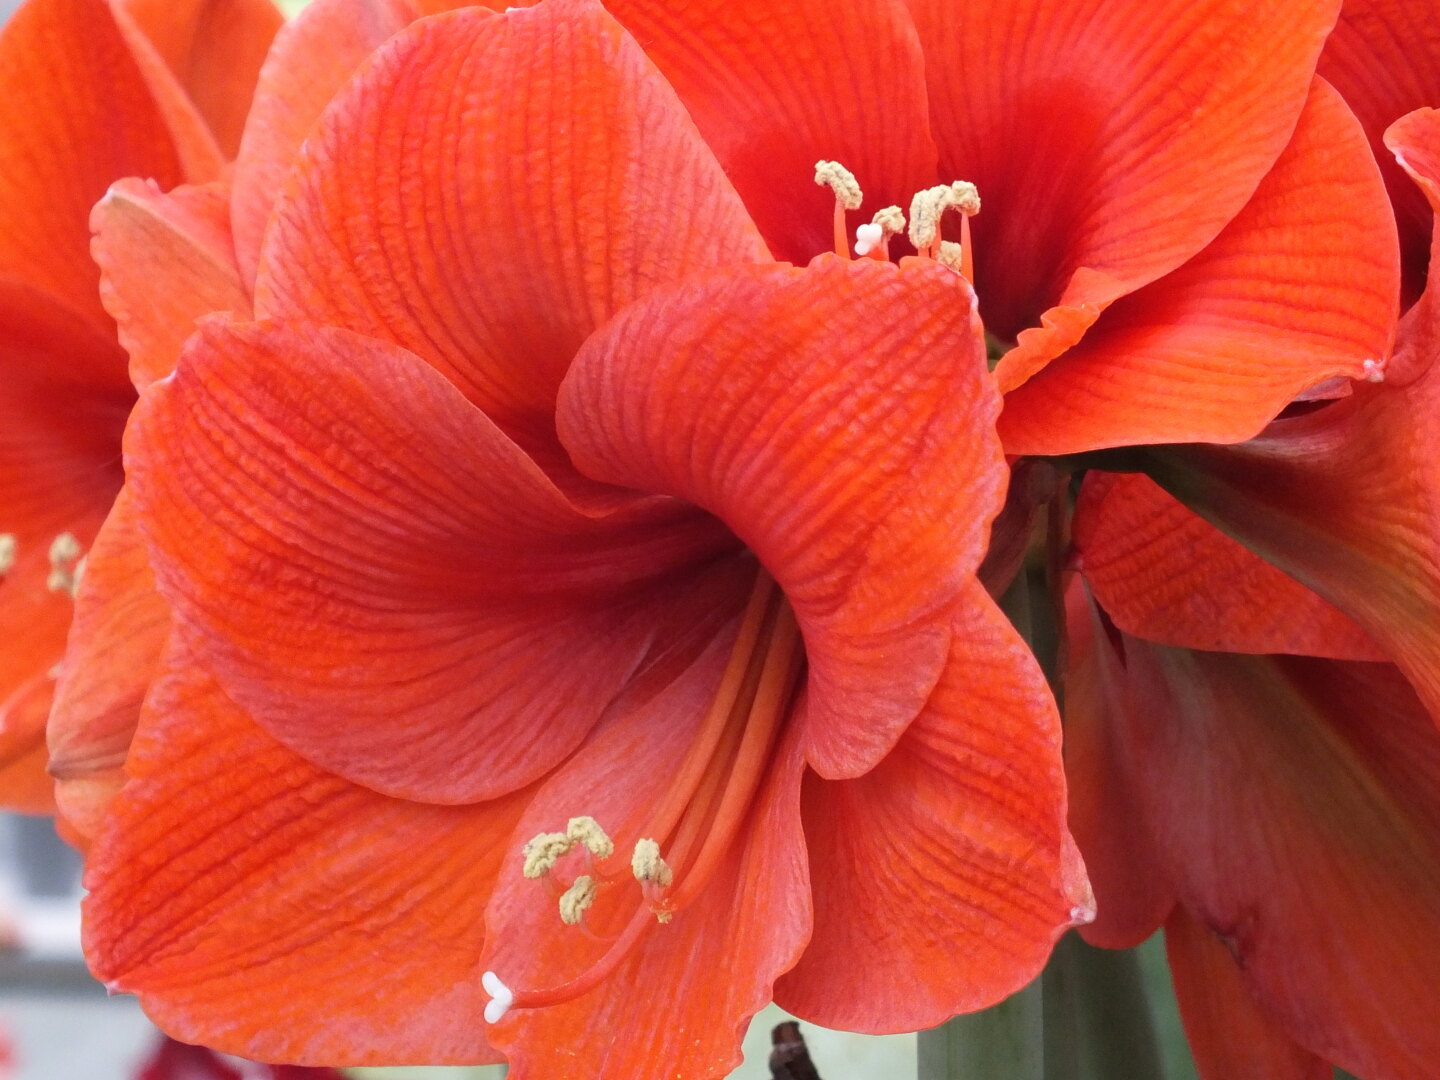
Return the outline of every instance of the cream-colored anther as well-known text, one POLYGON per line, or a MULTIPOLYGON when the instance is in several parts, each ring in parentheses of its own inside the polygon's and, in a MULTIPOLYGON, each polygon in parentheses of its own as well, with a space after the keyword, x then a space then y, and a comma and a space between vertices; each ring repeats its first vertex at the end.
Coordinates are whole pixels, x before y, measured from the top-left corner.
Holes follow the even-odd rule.
POLYGON ((863 194, 856 178, 851 172, 838 162, 822 160, 816 163, 815 172, 815 184, 829 187, 833 191, 840 206, 847 210, 857 210, 863 202, 863 194))
POLYGON ((964 181, 957 181, 949 185, 942 185, 926 189, 916 193, 911 202, 908 234, 917 251, 928 251, 934 246, 939 236, 941 219, 946 209, 955 209, 968 216, 979 212, 980 202, 975 184, 964 181))
POLYGON ((72 533, 64 532, 55 537, 50 546, 48 556, 51 569, 47 578, 47 588, 53 592, 66 592, 73 598, 83 566, 77 563, 80 558, 82 550, 78 541, 72 533))
POLYGON ((560 858, 569 852, 575 843, 565 833, 541 833, 526 843, 523 849, 524 861, 522 873, 528 879, 540 878, 551 871, 560 858))
POLYGON ((585 912, 593 903, 596 897, 597 887, 593 878, 587 875, 582 875, 577 877, 572 885, 559 898, 558 902, 561 920, 567 925, 578 925, 582 920, 585 912))
POLYGON ((636 879, 642 884, 653 884, 661 888, 668 888, 673 882, 673 872, 661 855, 658 843, 653 839, 644 838, 637 841, 632 857, 632 871, 636 879))
POLYGON ((593 817, 581 816, 569 819, 566 835, 571 842, 581 844, 597 859, 608 859, 614 852, 614 843, 593 817))
POLYGON ((17 559, 18 547, 17 537, 12 533, 0 534, 0 576, 8 573, 13 567, 17 559))
POLYGON ((941 240, 935 260, 942 265, 959 273, 963 273, 963 249, 962 244, 941 240))

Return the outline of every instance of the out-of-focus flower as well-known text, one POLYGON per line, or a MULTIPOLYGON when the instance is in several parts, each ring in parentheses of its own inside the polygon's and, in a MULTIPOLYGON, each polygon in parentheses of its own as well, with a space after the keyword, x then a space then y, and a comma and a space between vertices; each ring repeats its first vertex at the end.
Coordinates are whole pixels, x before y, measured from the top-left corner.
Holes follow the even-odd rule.
POLYGON ((111 322, 99 301, 87 226, 90 207, 115 179, 138 174, 168 185, 217 175, 248 102, 259 59, 280 18, 265 0, 107 4, 99 0, 30 0, 0 31, 0 291, 0 637, 0 798, 8 807, 39 811, 51 807, 43 730, 86 553, 121 484, 119 437, 134 396, 111 322))
POLYGON ((335 1069, 285 1065, 255 1065, 251 1062, 243 1072, 241 1065, 206 1048, 193 1046, 162 1035, 152 1055, 140 1066, 134 1080, 345 1080, 344 1075, 335 1069))
POLYGON ((742 1022, 771 997, 824 1023, 904 1031, 998 1000, 1039 970, 1058 931, 1090 916, 1083 873, 1064 828, 1054 708, 1034 660, 974 579, 1006 476, 978 321, 965 280, 932 260, 901 265, 826 257, 804 270, 773 264, 756 226, 674 93, 630 36, 594 3, 554 1, 501 16, 465 11, 412 27, 365 67, 313 132, 263 243, 254 295, 258 324, 211 321, 185 348, 175 375, 147 391, 126 447, 133 497, 176 628, 126 766, 131 775, 91 853, 85 942, 94 969, 177 1035, 253 1056, 336 1063, 510 1060, 518 1075, 718 1076, 736 1060, 742 1022))

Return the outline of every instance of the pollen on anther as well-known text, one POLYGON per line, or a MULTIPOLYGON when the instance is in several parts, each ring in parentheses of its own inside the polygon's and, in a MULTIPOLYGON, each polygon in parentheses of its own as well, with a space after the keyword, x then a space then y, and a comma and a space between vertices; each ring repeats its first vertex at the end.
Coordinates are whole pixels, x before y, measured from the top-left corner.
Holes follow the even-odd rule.
POLYGON ((82 549, 76 537, 67 531, 56 536, 50 545, 48 556, 51 569, 47 578, 47 588, 53 592, 67 592, 73 599, 84 568, 84 561, 81 557, 82 549))
POLYGON ((585 912, 594 902, 597 890, 596 884, 593 878, 587 875, 580 875, 573 883, 559 898, 558 903, 561 921, 567 925, 578 925, 582 920, 585 912))
POLYGON ((956 181, 948 185, 941 185, 919 191, 913 196, 910 209, 908 235, 917 250, 923 252, 931 249, 939 237, 941 218, 946 210, 955 209, 967 216, 979 213, 980 203, 977 189, 974 184, 966 181, 956 181))
POLYGON ((575 844, 565 833, 541 833, 526 843, 523 849, 524 861, 522 872, 527 879, 539 878, 550 872, 561 857, 568 853, 575 844))
POLYGON ((673 880, 673 872, 661 855, 658 843, 653 839, 643 838, 637 841, 632 857, 632 871, 636 879, 643 885, 653 884, 661 888, 668 888, 673 880))
POLYGON ((0 576, 8 573, 13 567, 16 561, 18 552, 18 539, 13 533, 0 534, 0 576))
POLYGON ((963 249, 962 244, 941 240, 935 260, 942 265, 958 273, 963 273, 963 249))
POLYGON ((858 210, 863 201, 863 194, 856 178, 851 172, 838 162, 822 160, 816 163, 815 172, 815 181, 817 185, 830 187, 842 207, 847 210, 858 210))
POLYGON ((614 852, 614 844, 606 832, 592 816, 580 816, 569 819, 565 836, 572 842, 581 844, 597 859, 608 859, 614 852))

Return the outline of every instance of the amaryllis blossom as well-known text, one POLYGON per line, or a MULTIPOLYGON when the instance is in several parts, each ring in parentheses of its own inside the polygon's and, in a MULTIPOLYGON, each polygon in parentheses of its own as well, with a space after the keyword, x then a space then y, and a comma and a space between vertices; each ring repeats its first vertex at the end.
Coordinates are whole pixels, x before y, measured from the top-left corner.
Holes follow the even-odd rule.
POLYGON ((865 1030, 910 1030, 1001 999, 1039 970, 1057 933, 1092 916, 1084 873, 1065 829, 1057 718, 1036 663, 974 577, 1007 479, 980 325, 965 278, 932 260, 779 264, 679 98, 631 37, 594 2, 552 0, 528 11, 462 11, 420 23, 380 50, 312 132, 267 230, 254 288, 256 322, 206 320, 171 376, 149 386, 126 440, 129 489, 174 629, 111 810, 90 859, 85 946, 93 969, 178 1036, 269 1060, 342 1063, 510 1060, 518 1075, 719 1076, 735 1062, 742 1023, 773 996, 806 1017, 865 1030))
POLYGON ((43 730, 64 646, 82 561, 121 484, 120 434, 134 396, 113 323, 101 306, 87 225, 91 206, 113 180, 138 174, 166 185, 213 178, 233 153, 261 57, 281 17, 266 1, 166 3, 35 0, 23 6, 0 32, 0 304, 0 632, 6 644, 0 659, 0 798, 6 806, 39 811, 50 807, 43 730))
MULTIPOLYGON (((1101 918, 1085 933, 1102 944, 1129 945, 1167 919, 1172 968, 1203 1075, 1323 1076, 1333 1061, 1364 1077, 1421 1078, 1434 1071, 1440 931, 1432 898, 1440 877, 1436 791, 1440 775, 1440 652, 1435 635, 1440 622, 1440 476, 1435 467, 1440 297, 1434 277, 1406 317, 1384 382, 1276 422, 1257 440, 1223 451, 1196 447, 1147 452, 1151 473, 1232 535, 1223 535, 1144 476, 1090 476, 1076 510, 1077 561, 1106 615, 1076 612, 1068 733, 1077 833, 1094 869, 1101 918)), ((1437 211, 1440 207, 1440 112, 1425 108, 1391 125, 1385 140, 1437 211)))

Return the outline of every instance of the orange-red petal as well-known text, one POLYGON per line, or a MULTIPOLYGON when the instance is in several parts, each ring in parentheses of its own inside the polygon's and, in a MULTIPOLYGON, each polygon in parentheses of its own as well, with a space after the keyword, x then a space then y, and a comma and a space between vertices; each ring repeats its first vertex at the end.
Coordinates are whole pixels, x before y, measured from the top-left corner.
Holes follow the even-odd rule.
POLYGON ((1383 135, 1388 126, 1409 111, 1428 106, 1440 106, 1440 23, 1429 0, 1345 0, 1339 20, 1320 58, 1318 72, 1336 87, 1363 124, 1389 192, 1399 230, 1407 305, 1417 298, 1425 281, 1432 227, 1431 212, 1422 196, 1384 145, 1383 135))
POLYGON ((482 915, 507 838, 523 806, 523 797, 466 807, 439 807, 388 798, 330 775, 272 740, 207 678, 192 657, 177 651, 154 690, 130 759, 131 781, 116 801, 88 860, 84 939, 91 969, 114 990, 135 993, 162 1030, 188 1041, 262 1060, 323 1064, 471 1063, 497 1060, 477 1019, 485 1001, 476 972, 484 937, 482 915))
POLYGON ((913 193, 936 183, 936 151, 930 135, 921 41, 902 0, 850 0, 842 5, 823 0, 712 0, 678 5, 668 0, 611 0, 605 6, 629 30, 674 87, 735 186, 777 258, 801 264, 835 246, 832 238, 833 192, 813 183, 817 160, 837 160, 854 173, 866 198, 860 210, 849 215, 849 235, 878 209, 895 203, 906 209, 913 193))
POLYGON ((1242 0, 1163 0, 1140 7, 1095 0, 1035 0, 957 5, 951 0, 909 0, 926 53, 933 128, 943 176, 976 182, 984 207, 973 223, 977 286, 987 327, 1006 340, 1026 331, 996 372, 1008 392, 1077 340, 1108 303, 1172 270, 1201 250, 1243 206, 1286 144, 1305 100, 1316 58, 1341 6, 1333 1, 1285 0, 1258 10, 1242 0))
POLYGON ((296 162, 302 143, 331 100, 356 70, 379 46, 414 20, 417 11, 412 0, 315 0, 279 31, 261 70, 234 167, 231 211, 237 257, 246 286, 253 288, 264 231, 285 181, 296 162))
MULTIPOLYGON (((806 847, 798 810, 802 758, 793 738, 776 755, 736 844, 695 901, 662 925, 643 912, 650 925, 636 948, 598 989, 573 1001, 533 1010, 515 1009, 492 1028, 492 1043, 509 1053, 513 1068, 524 1076, 623 1076, 629 1080, 658 1080, 678 1075, 719 1079, 739 1064, 739 1043, 747 1020, 768 1001, 775 977, 794 963, 808 936, 810 916, 806 847)), ((513 837, 487 916, 487 950, 482 967, 496 971, 514 989, 541 989, 560 984, 595 962, 611 944, 599 937, 619 930, 640 905, 640 891, 630 872, 630 854, 646 817, 676 772, 716 687, 734 635, 733 627, 659 692, 620 704, 604 728, 540 788, 513 837), (522 878, 520 846, 537 833, 563 829, 570 815, 593 815, 616 841, 616 855, 603 868, 613 875, 586 916, 587 930, 561 925, 556 901, 540 882, 522 878)), ((586 871, 576 856, 560 870, 567 886, 570 874, 586 871)))
POLYGON ((151 177, 168 187, 182 179, 168 130, 104 0, 31 0, 0 31, 0 185, 0 275, 54 295, 107 334, 110 321, 101 308, 97 291, 98 272, 89 256, 89 210, 116 178, 133 175, 151 177))
POLYGON ((768 258, 763 240, 673 91, 631 37, 593 0, 555 0, 499 16, 483 10, 463 10, 418 23, 393 41, 340 96, 308 143, 297 186, 277 207, 256 286, 256 312, 341 326, 400 344, 431 362, 527 448, 556 454, 552 424, 555 390, 583 339, 627 302, 693 269, 768 258))
POLYGON ((229 327, 208 322, 187 346, 174 377, 149 389, 127 435, 127 465, 163 594, 203 640, 202 658, 230 695, 281 741, 346 778, 401 797, 456 803, 504 794, 544 774, 578 745, 640 662, 676 582, 735 546, 734 538, 702 514, 671 501, 619 498, 610 509, 583 512, 441 374, 396 346, 339 330, 259 324, 229 327))
POLYGON ((135 22, 173 76, 175 83, 205 122, 224 161, 235 158, 261 65, 284 18, 270 0, 112 0, 112 4, 135 22))
POLYGON ((1044 679, 1030 651, 977 583, 970 587, 971 604, 956 621, 948 664, 925 709, 879 766, 859 779, 836 781, 807 777, 803 803, 806 840, 812 852, 815 933, 799 964, 776 987, 776 1000, 795 1014, 830 1027, 876 1032, 912 1031, 994 1003, 1028 983, 1042 967, 1062 930, 1093 915, 1093 903, 1079 856, 1065 826, 1065 784, 1060 762, 1060 722, 1044 679))
POLYGON ((1292 1040, 1360 1076, 1422 1078, 1440 1055, 1440 1029, 1432 1022, 1440 1007, 1440 915, 1433 901, 1440 879, 1440 735, 1407 683, 1391 665, 1280 657, 1251 657, 1170 649, 1125 637, 1122 680, 1108 719, 1126 755, 1124 776, 1153 840, 1158 863, 1180 902, 1238 957, 1244 983, 1292 1040))
POLYGON ((1009 454, 1067 454, 1107 446, 1176 442, 1237 442, 1255 435, 1303 390, 1332 377, 1361 378, 1388 356, 1394 335, 1400 280, 1394 227, 1382 184, 1357 121, 1333 89, 1317 79, 1292 139, 1249 201, 1213 242, 1182 266, 1112 305, 1079 343, 1008 396, 999 427, 1009 454))
POLYGON ((1082 570, 1097 600, 1122 631, 1162 644, 1208 650, 1249 653, 1281 653, 1363 660, 1385 660, 1385 654, 1352 619, 1313 592, 1189 510, 1144 475, 1090 473, 1076 506, 1073 535, 1082 570))
POLYGON ((810 765, 829 778, 859 776, 882 758, 927 700, 949 656, 951 618, 984 553, 988 528, 1003 499, 1006 470, 993 427, 998 398, 986 374, 979 328, 964 278, 927 260, 902 265, 824 256, 803 270, 787 266, 737 268, 660 290, 624 311, 587 343, 562 387, 556 422, 579 471, 608 483, 680 497, 716 514, 758 555, 793 605, 806 643, 810 700, 805 749, 810 765))
POLYGON ((242 319, 250 317, 250 300, 240 280, 229 225, 229 186, 221 183, 179 188, 165 195, 152 184, 129 178, 115 184, 92 211, 92 252, 102 272, 101 299, 116 322, 119 339, 129 353, 131 381, 140 389, 172 372, 182 346, 201 316, 223 311, 242 319))
POLYGON ((88 555, 82 585, 76 596, 74 620, 46 734, 51 756, 51 774, 57 778, 57 798, 68 821, 83 837, 94 837, 108 798, 124 781, 123 767, 145 695, 155 675, 170 628, 169 610, 156 590, 129 490, 123 489, 88 555))
POLYGON ((1234 957, 1211 931, 1177 907, 1165 926, 1166 952, 1188 1042, 1201 1080, 1234 1080, 1243 1076, 1273 1080, 1333 1080, 1333 1067, 1292 1041, 1260 1007, 1243 981, 1234 957))

